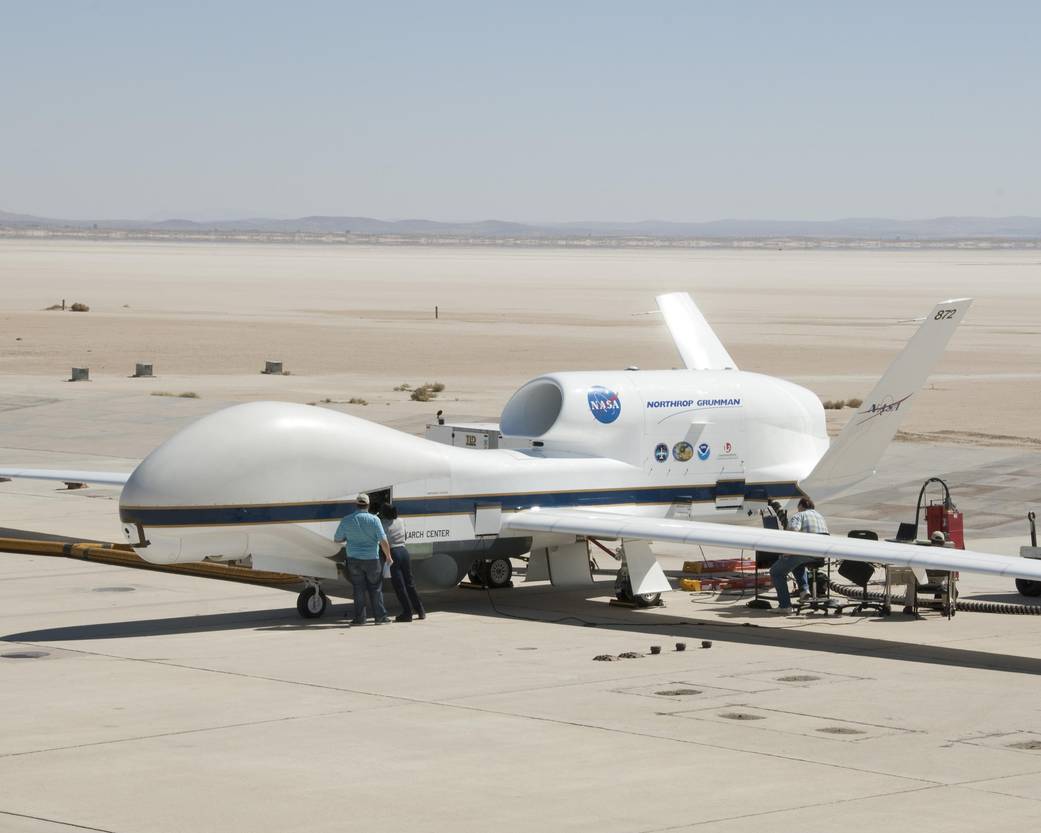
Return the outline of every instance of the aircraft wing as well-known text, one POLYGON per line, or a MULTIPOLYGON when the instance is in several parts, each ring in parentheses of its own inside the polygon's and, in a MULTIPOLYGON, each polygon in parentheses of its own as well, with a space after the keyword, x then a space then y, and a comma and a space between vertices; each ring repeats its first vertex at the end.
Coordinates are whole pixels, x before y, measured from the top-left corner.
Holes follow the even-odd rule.
POLYGON ((692 370, 712 370, 737 369, 736 364, 689 294, 684 291, 657 296, 656 301, 686 368, 692 370))
POLYGON ((597 538, 659 541, 767 551, 836 559, 845 559, 927 569, 962 571, 1041 581, 1041 561, 974 551, 847 538, 696 521, 652 518, 614 513, 565 508, 524 510, 503 518, 503 527, 515 531, 572 534, 597 538))
POLYGON ((102 485, 125 485, 130 476, 131 472, 109 472, 74 470, 60 470, 17 468, 0 468, 0 477, 15 479, 32 479, 95 484, 102 485))

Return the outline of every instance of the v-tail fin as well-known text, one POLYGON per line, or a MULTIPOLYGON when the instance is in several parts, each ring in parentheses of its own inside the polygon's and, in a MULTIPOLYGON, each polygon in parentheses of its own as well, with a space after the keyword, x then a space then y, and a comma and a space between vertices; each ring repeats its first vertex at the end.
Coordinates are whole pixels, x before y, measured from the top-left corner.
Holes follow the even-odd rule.
POLYGON ((829 497, 873 475, 880 459, 907 413, 917 392, 921 389, 956 329, 972 304, 972 298, 946 300, 935 306, 902 351, 896 358, 807 478, 800 483, 800 488, 815 499, 829 497))
POLYGON ((686 368, 690 370, 714 370, 737 369, 736 364, 689 294, 683 291, 656 296, 656 301, 686 368))

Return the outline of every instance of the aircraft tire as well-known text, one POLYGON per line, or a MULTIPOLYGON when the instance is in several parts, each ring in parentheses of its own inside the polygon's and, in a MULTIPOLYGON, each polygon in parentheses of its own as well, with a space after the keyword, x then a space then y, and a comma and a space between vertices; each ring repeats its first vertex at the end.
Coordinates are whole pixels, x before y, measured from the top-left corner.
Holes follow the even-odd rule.
POLYGON ((660 602, 661 594, 659 593, 646 593, 633 596, 637 607, 650 607, 655 606, 660 602))
POLYGON ((1041 596, 1041 581, 1035 580, 1016 579, 1015 583, 1018 591, 1022 596, 1033 597, 1041 596))
POLYGON ((493 589, 499 589, 510 586, 512 577, 512 564, 509 558, 497 558, 482 562, 480 576, 485 587, 493 589))
POLYGON ((314 587, 308 587, 299 594, 297 602, 297 610, 301 617, 309 619, 321 617, 327 611, 329 600, 325 593, 314 587))
POLYGON ((660 602, 661 594, 657 593, 634 594, 632 588, 630 580, 626 576, 624 580, 620 579, 616 579, 615 590, 616 598, 620 600, 637 606, 643 608, 656 606, 660 602))

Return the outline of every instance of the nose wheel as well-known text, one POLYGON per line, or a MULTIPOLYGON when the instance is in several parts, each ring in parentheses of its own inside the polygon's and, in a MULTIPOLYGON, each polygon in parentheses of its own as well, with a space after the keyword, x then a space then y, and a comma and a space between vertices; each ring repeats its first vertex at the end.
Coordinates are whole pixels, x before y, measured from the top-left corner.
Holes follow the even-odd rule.
POLYGON ((297 610, 301 617, 308 619, 321 617, 325 612, 329 603, 329 599, 320 589, 319 585, 311 585, 299 594, 297 602, 297 610))

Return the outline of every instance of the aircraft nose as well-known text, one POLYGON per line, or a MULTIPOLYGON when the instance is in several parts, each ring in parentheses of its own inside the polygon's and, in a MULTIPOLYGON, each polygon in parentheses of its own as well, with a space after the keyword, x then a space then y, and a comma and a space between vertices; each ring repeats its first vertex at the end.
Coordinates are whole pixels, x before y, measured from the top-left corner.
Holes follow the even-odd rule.
POLYGON ((186 558, 189 538, 203 529, 209 534, 227 530, 229 537, 219 545, 229 552, 247 551, 241 528, 331 521, 347 513, 340 504, 360 491, 414 481, 445 471, 442 446, 335 411, 293 403, 255 402, 222 409, 186 426, 154 450, 132 473, 123 490, 119 506, 125 534, 133 544, 143 534, 150 540, 149 557, 165 546, 171 558, 186 558))

